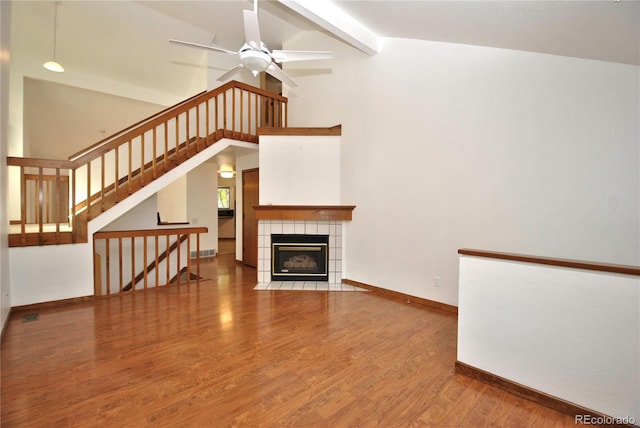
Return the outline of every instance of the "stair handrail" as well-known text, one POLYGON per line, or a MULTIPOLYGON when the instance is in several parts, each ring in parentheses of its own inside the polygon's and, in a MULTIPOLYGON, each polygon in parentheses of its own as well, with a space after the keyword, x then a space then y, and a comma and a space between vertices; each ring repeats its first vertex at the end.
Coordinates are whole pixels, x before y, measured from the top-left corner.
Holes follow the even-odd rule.
MULTIPOLYGON (((246 90, 253 93, 275 99, 286 104, 287 98, 283 96, 240 82, 233 80, 219 87, 203 93, 198 94, 186 101, 171 107, 151 117, 143 123, 133 129, 129 128, 127 132, 116 133, 117 137, 96 147, 91 150, 84 150, 77 153, 84 153, 76 158, 73 154, 69 159, 73 161, 76 167, 79 167, 98 158, 103 154, 142 134, 147 131, 152 129, 160 123, 164 122, 185 112, 191 108, 214 97, 221 95, 230 89, 236 88, 246 90)), ((286 120, 283 126, 286 126, 286 120)))
POLYGON ((103 139, 69 156, 67 160, 73 161, 82 155, 96 149, 111 140, 122 134, 143 124, 168 111, 172 110, 181 105, 190 101, 195 98, 204 94, 208 91, 202 91, 178 103, 168 107, 145 118, 123 129, 118 131, 103 139))

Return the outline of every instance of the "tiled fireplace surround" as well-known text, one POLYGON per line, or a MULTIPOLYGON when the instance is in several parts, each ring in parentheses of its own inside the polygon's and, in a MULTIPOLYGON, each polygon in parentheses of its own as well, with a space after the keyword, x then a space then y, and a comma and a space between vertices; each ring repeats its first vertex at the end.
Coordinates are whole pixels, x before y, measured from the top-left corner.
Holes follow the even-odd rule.
POLYGON ((277 234, 329 235, 329 283, 334 284, 340 284, 342 277, 343 220, 292 220, 273 219, 269 220, 259 220, 258 225, 258 283, 267 283, 271 282, 271 234, 277 234))
POLYGON ((255 206, 258 222, 258 260, 257 279, 259 284, 271 283, 271 237, 274 234, 329 235, 329 253, 328 284, 341 284, 343 275, 343 265, 344 221, 352 221, 352 212, 356 206, 342 205, 321 206, 303 205, 283 205, 279 206, 267 205, 255 206))

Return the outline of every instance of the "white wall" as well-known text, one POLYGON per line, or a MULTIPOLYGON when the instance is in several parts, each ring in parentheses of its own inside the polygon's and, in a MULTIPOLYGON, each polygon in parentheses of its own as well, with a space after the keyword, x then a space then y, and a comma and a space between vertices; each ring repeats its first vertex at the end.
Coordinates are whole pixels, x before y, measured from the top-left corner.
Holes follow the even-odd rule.
POLYGON ((467 364, 545 393, 613 417, 632 417, 640 421, 640 277, 634 276, 467 256, 460 256, 460 293, 458 325, 458 360, 467 364))
POLYGON ((10 255, 11 270, 10 274, 11 294, 11 306, 17 306, 93 295, 93 256, 92 243, 84 244, 35 246, 31 247, 14 247, 10 249, 10 255))
POLYGON ((187 222, 187 180, 186 175, 180 177, 162 189, 157 194, 157 209, 161 216, 161 221, 172 222, 187 222))
POLYGON ((9 78, 9 67, 10 57, 8 52, 9 46, 11 11, 11 2, 0 2, 0 331, 2 331, 9 315, 11 304, 8 240, 8 229, 9 223, 7 206, 8 194, 8 178, 6 161, 8 142, 8 100, 9 78))
POLYGON ((285 67, 300 86, 289 91, 289 126, 329 126, 342 123, 342 202, 357 205, 353 220, 346 227, 347 278, 456 306, 458 277, 457 248, 466 247, 626 264, 640 264, 640 130, 640 71, 634 66, 508 50, 405 39, 385 39, 381 53, 372 58, 321 34, 303 34, 284 47, 288 49, 332 49, 335 58, 321 65, 332 69, 330 73, 301 72, 293 62, 285 67), (433 286, 435 276, 440 277, 439 287, 433 286))
MULTIPOLYGON (((218 224, 217 201, 217 164, 213 162, 206 162, 187 173, 187 217, 191 227, 207 227, 209 232, 200 236, 200 250, 209 250, 218 248, 218 224)), ((191 250, 195 252, 197 245, 194 239, 191 243, 191 250)))
POLYGON ((340 204, 340 136, 279 136, 260 136, 259 162, 260 166, 260 205, 335 205, 340 204))
POLYGON ((236 229, 236 260, 241 261, 243 260, 243 200, 242 177, 242 171, 257 168, 259 164, 259 152, 254 153, 236 158, 236 209, 235 213, 236 229))

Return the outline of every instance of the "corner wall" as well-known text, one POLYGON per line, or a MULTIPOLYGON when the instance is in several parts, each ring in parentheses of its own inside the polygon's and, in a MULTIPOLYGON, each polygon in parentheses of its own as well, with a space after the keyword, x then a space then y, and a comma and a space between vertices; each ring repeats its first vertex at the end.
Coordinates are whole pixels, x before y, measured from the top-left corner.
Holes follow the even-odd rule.
POLYGON ((9 224, 7 204, 8 196, 8 170, 6 161, 8 142, 8 111, 9 73, 10 57, 9 53, 11 10, 12 2, 2 1, 0 5, 0 331, 2 331, 9 315, 11 306, 10 279, 9 273, 8 228, 9 224))
POLYGON ((634 265, 640 263, 640 101, 640 67, 511 50, 404 39, 385 39, 381 53, 371 58, 322 34, 304 34, 287 44, 284 49, 334 50, 334 58, 305 71, 310 65, 287 64, 286 70, 300 85, 289 92, 289 126, 327 126, 342 123, 342 202, 357 205, 353 221, 346 226, 348 266, 344 275, 349 279, 456 306, 458 298, 458 248, 471 248, 634 265))

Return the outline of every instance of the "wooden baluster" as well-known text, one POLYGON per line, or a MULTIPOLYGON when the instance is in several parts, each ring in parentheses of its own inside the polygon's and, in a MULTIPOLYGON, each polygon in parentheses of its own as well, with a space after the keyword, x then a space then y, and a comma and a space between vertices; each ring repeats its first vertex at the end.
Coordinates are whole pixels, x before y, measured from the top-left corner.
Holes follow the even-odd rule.
POLYGON ((180 141, 179 132, 179 116, 178 114, 175 118, 176 123, 175 128, 175 153, 174 151, 175 156, 174 159, 178 160, 179 148, 180 144, 179 139, 180 141))
POLYGON ((22 244, 25 245, 26 243, 26 232, 27 210, 27 183, 25 175, 24 166, 20 166, 21 184, 21 226, 22 244))
POLYGON ((248 104, 247 109, 248 133, 251 134, 252 132, 252 123, 251 118, 252 114, 251 107, 251 101, 252 93, 248 91, 248 104))
POLYGON ((110 286, 110 280, 111 282, 110 275, 110 239, 106 239, 105 241, 106 261, 106 291, 107 295, 111 295, 110 286))
POLYGON ((154 180, 157 178, 156 168, 157 148, 156 150, 157 140, 157 128, 155 125, 153 129, 152 140, 153 145, 152 154, 153 158, 152 159, 152 176, 154 180))
POLYGON ((215 131, 216 133, 219 129, 219 115, 220 109, 218 104, 219 100, 217 94, 214 98, 214 109, 215 131))
POLYGON ((105 158, 104 154, 101 154, 101 207, 101 211, 104 212, 105 210, 105 192, 104 194, 105 186, 105 158))
POLYGON ((188 109, 185 113, 186 119, 186 138, 185 142, 186 156, 187 160, 189 157, 190 135, 190 112, 188 109))
POLYGON ((140 163, 140 183, 141 187, 145 187, 145 182, 144 178, 145 174, 145 132, 140 135, 141 156, 140 163))
POLYGON ((255 119, 256 123, 256 136, 258 133, 258 128, 260 125, 260 116, 258 116, 260 108, 260 101, 258 98, 258 94, 253 94, 256 100, 256 105, 254 108, 255 111, 254 114, 255 119))
POLYGON ((206 118, 205 125, 206 137, 205 143, 206 147, 209 147, 211 143, 210 140, 210 116, 209 118, 210 112, 210 100, 207 100, 205 106, 206 106, 205 110, 206 118))
POLYGON ((115 201, 117 204, 120 200, 120 199, 118 195, 119 187, 119 146, 115 146, 115 172, 114 177, 115 177, 114 181, 115 197, 115 201))
POLYGON ((244 91, 240 89, 240 140, 241 138, 242 140, 244 127, 243 128, 244 116, 244 91))
POLYGON ((159 243, 159 235, 156 234, 154 238, 155 238, 155 286, 158 287, 159 285, 159 267, 160 269, 159 263, 160 265, 159 258, 159 247, 158 249, 159 243))
POLYGON ((147 271, 148 263, 147 264, 148 259, 147 256, 148 246, 148 242, 147 244, 148 237, 144 235, 143 240, 144 238, 143 249, 143 272, 144 284, 143 286, 145 290, 146 290, 148 286, 147 271))
POLYGON ((38 188, 37 192, 38 204, 37 210, 38 214, 38 218, 39 232, 41 235, 43 232, 43 175, 43 171, 42 167, 38 167, 38 188))
POLYGON ((43 224, 47 224, 51 223, 51 218, 50 214, 51 206, 51 185, 48 177, 43 177, 43 184, 42 182, 43 190, 43 224))
POLYGON ((197 280, 196 280, 199 285, 200 281, 200 233, 196 233, 196 262, 197 280))
POLYGON ((54 213, 54 217, 56 228, 56 244, 58 241, 59 237, 58 235, 60 231, 60 211, 61 213, 60 200, 60 168, 56 168, 55 192, 54 213))
POLYGON ((132 236, 131 239, 131 292, 135 292, 136 287, 135 278, 136 277, 135 270, 135 237, 132 236))
POLYGON ((87 198, 86 202, 87 214, 87 220, 91 220, 91 216, 89 215, 89 211, 91 204, 91 161, 90 161, 86 163, 87 167, 87 198))
POLYGON ((169 136, 168 127, 168 122, 167 120, 164 124, 164 163, 163 161, 164 168, 164 172, 166 172, 169 170, 168 167, 168 150, 169 152, 168 145, 168 140, 169 136))
POLYGON ((231 88, 232 94, 232 136, 236 129, 236 95, 235 97, 236 92, 235 88, 231 88))
POLYGON ((165 285, 168 285, 170 282, 170 254, 169 250, 170 246, 170 237, 168 233, 166 236, 165 234, 166 242, 166 250, 167 254, 166 263, 166 274, 165 285))
POLYGON ((200 128, 200 104, 196 105, 196 143, 195 147, 196 149, 196 153, 200 152, 199 151, 200 137, 200 132, 199 134, 200 128))
POLYGON ((131 194, 133 193, 132 184, 132 140, 129 140, 128 143, 128 193, 131 194))
POLYGON ((187 281, 187 285, 190 285, 191 268, 191 264, 190 249, 191 248, 190 244, 190 240, 191 234, 187 232, 187 281))
POLYGON ((119 266, 119 292, 122 293, 123 291, 123 238, 119 236, 118 240, 119 244, 119 254, 118 258, 119 266))
POLYGON ((227 92, 228 91, 223 92, 223 128, 225 132, 227 129, 227 100, 226 102, 227 94, 226 96, 227 92))
POLYGON ((178 234, 177 237, 177 285, 179 286, 181 283, 180 273, 181 267, 181 251, 180 247, 181 245, 180 238, 180 234, 178 234))
MULTIPOLYGON (((72 228, 75 224, 76 206, 76 190, 75 192, 76 184, 76 168, 74 167, 71 171, 72 176, 71 191, 71 222, 72 228)), ((74 229, 73 237, 74 243, 75 241, 75 231, 74 229)))

